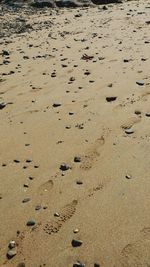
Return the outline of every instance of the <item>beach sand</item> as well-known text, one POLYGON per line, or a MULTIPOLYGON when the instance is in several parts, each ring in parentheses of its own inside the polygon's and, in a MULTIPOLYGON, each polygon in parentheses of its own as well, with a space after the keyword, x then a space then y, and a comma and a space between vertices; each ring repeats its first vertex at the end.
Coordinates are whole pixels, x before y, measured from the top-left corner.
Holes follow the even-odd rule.
POLYGON ((108 5, 106 11, 101 7, 54 10, 46 9, 30 15, 23 11, 19 14, 6 13, 3 19, 8 21, 15 17, 24 17, 33 28, 30 32, 14 34, 1 38, 0 50, 3 50, 0 57, 1 84, 0 89, 0 103, 4 102, 4 106, 0 110, 0 120, 1 124, 0 139, 0 266, 37 267, 72 267, 83 266, 90 267, 94 266, 109 267, 150 267, 150 179, 149 175, 150 159, 150 42, 150 27, 149 23, 150 5, 149 1, 132 1, 121 4, 108 5), (15 255, 11 259, 7 259, 8 247, 10 240, 15 240, 15 255), (72 240, 77 241, 77 248, 73 246, 72 240), (30 219, 34 226, 26 226, 30 219))

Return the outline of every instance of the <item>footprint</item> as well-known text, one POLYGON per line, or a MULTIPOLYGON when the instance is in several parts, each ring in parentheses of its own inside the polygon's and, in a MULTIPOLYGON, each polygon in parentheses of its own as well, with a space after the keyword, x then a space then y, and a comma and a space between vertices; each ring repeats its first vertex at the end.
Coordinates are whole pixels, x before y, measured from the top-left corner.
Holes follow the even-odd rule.
POLYGON ((49 180, 43 184, 38 188, 37 193, 37 198, 40 205, 42 201, 45 204, 43 205, 48 204, 49 201, 51 196, 51 191, 53 187, 53 185, 54 185, 52 180, 49 180))
POLYGON ((60 212, 60 217, 59 217, 56 219, 52 221, 46 223, 46 224, 43 229, 45 233, 49 234, 49 235, 59 232, 59 231, 65 222, 69 220, 74 214, 76 210, 77 200, 73 200, 70 204, 66 205, 60 212))
POLYGON ((92 189, 90 189, 88 197, 89 196, 90 197, 94 195, 96 193, 94 192, 101 191, 102 191, 104 187, 104 185, 102 183, 92 189))
POLYGON ((97 157, 99 157, 100 153, 99 150, 99 146, 100 148, 103 144, 104 146, 105 141, 104 136, 100 136, 102 137, 98 138, 91 148, 87 151, 86 156, 85 154, 82 158, 82 161, 80 167, 81 169, 86 170, 91 169, 97 157))
POLYGON ((150 228, 144 228, 141 232, 141 239, 133 243, 126 245, 121 252, 120 256, 114 267, 149 267, 150 265, 150 228))
POLYGON ((141 120, 141 118, 139 117, 132 117, 128 119, 125 123, 121 125, 121 128, 125 129, 129 129, 130 128, 135 124, 140 122, 141 120))

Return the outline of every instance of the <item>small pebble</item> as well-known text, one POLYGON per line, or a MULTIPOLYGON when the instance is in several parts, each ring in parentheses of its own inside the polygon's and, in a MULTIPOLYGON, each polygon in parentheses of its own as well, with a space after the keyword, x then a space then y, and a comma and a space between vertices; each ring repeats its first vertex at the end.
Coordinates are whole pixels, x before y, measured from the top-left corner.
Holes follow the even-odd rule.
POLYGON ((36 224, 35 220, 33 219, 29 219, 31 220, 28 220, 26 225, 28 226, 32 226, 36 224))
POLYGON ((24 187, 28 188, 30 186, 28 184, 24 184, 24 187))
POLYGON ((5 109, 6 104, 4 103, 0 103, 0 109, 1 111, 4 107, 5 109))
POLYGON ((7 254, 7 258, 10 259, 14 257, 17 253, 17 250, 16 249, 12 249, 8 251, 7 254))
POLYGON ((78 233, 79 231, 79 229, 74 229, 73 231, 74 233, 78 233))
POLYGON ((53 102, 53 107, 57 107, 61 106, 61 103, 55 102, 54 104, 53 102))
POLYGON ((81 157, 77 156, 74 157, 74 162, 81 162, 81 157))
POLYGON ((76 183, 78 185, 82 185, 84 183, 80 180, 77 180, 76 183))
POLYGON ((135 110, 135 114, 138 115, 142 114, 141 113, 141 111, 137 110, 135 110))
POLYGON ((16 246, 16 242, 13 240, 12 239, 9 243, 8 247, 11 249, 15 248, 16 246))
POLYGON ((140 81, 136 81, 136 84, 140 86, 142 86, 146 83, 142 80, 138 80, 140 81))
POLYGON ((35 210, 40 210, 42 208, 41 205, 37 205, 35 208, 35 210))
POLYGON ((131 134, 135 132, 130 128, 128 129, 126 129, 125 132, 127 134, 131 134))
POLYGON ((109 102, 115 101, 117 98, 116 96, 109 96, 111 97, 106 97, 106 101, 109 102))
POLYGON ((73 247, 77 247, 81 246, 83 242, 81 240, 77 240, 73 239, 72 241, 72 245, 73 247))
POLYGON ((72 265, 74 266, 72 267, 85 267, 85 264, 82 263, 78 261, 72 265))
POLYGON ((69 170, 70 168, 70 166, 65 163, 62 163, 60 166, 60 170, 65 171, 69 170))
POLYGON ((32 200, 28 197, 24 199, 23 198, 22 203, 30 202, 28 201, 32 200))
POLYGON ((56 217, 60 217, 60 215, 57 211, 56 213, 54 213, 55 218, 56 217))
POLYGON ((127 178, 125 179, 132 179, 132 176, 127 174, 125 177, 127 178))

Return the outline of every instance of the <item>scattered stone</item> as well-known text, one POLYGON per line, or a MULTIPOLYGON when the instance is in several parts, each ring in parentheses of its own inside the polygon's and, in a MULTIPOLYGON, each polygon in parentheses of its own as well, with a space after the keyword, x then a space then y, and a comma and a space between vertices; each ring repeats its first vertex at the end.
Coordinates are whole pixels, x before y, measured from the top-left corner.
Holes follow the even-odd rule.
POLYGON ((74 266, 72 267, 85 267, 85 264, 82 263, 78 261, 72 265, 74 266))
POLYGON ((76 183, 78 185, 82 185, 84 183, 80 180, 77 180, 76 183))
POLYGON ((26 203, 30 201, 31 199, 28 197, 24 199, 23 198, 22 203, 26 203))
POLYGON ((0 109, 1 111, 4 107, 5 109, 6 104, 3 102, 1 103, 0 104, 0 109))
POLYGON ((29 159, 28 160, 27 158, 26 163, 31 163, 33 161, 29 159))
POLYGON ((141 111, 137 110, 135 110, 135 114, 138 115, 142 114, 141 113, 141 111))
POLYGON ((29 186, 27 183, 25 185, 24 183, 24 187, 28 188, 29 186))
POLYGON ((26 225, 28 226, 32 226, 36 224, 35 220, 33 219, 29 219, 31 220, 28 220, 26 225))
POLYGON ((20 161, 16 159, 13 161, 16 163, 20 163, 20 161))
POLYGON ((15 249, 10 249, 7 253, 7 258, 10 259, 14 257, 17 253, 17 250, 15 249))
POLYGON ((81 157, 79 156, 75 156, 74 158, 74 162, 77 162, 75 163, 80 162, 81 162, 81 157))
POLYGON ((130 134, 134 133, 133 129, 129 128, 130 129, 126 129, 125 132, 126 134, 130 134))
POLYGON ((57 107, 61 106, 61 103, 55 102, 54 104, 53 102, 53 107, 57 107))
POLYGON ((106 97, 106 101, 109 102, 115 101, 117 98, 116 96, 109 96, 111 97, 106 97))
POLYGON ((69 129, 72 127, 69 125, 68 125, 64 128, 69 129))
POLYGON ((69 81, 75 81, 75 77, 70 77, 69 81))
POLYGON ((110 82, 107 86, 111 88, 112 86, 113 88, 113 84, 111 83, 110 82))
POLYGON ((94 267, 100 267, 100 264, 96 263, 94 263, 94 267))
POLYGON ((64 163, 63 162, 60 166, 60 170, 65 171, 69 170, 70 168, 70 166, 68 164, 64 163))
POLYGON ((73 231, 74 233, 78 233, 79 231, 79 229, 74 229, 73 231))
POLYGON ((60 217, 60 214, 57 212, 55 212, 54 215, 56 217, 60 217))
POLYGON ((132 179, 132 176, 127 174, 125 177, 127 178, 125 179, 132 179))
POLYGON ((149 112, 145 114, 147 117, 150 117, 150 112, 149 112))
POLYGON ((37 205, 35 208, 35 210, 39 210, 43 207, 41 205, 37 205))
POLYGON ((9 243, 8 247, 11 249, 15 248, 16 246, 16 242, 13 240, 12 239, 9 243))
POLYGON ((9 56, 9 52, 6 50, 2 50, 2 56, 9 56))
POLYGON ((136 84, 140 86, 144 86, 145 82, 142 80, 138 80, 140 81, 136 81, 136 84))
POLYGON ((81 246, 83 242, 81 240, 77 240, 73 239, 72 241, 72 245, 73 247, 77 247, 81 246))

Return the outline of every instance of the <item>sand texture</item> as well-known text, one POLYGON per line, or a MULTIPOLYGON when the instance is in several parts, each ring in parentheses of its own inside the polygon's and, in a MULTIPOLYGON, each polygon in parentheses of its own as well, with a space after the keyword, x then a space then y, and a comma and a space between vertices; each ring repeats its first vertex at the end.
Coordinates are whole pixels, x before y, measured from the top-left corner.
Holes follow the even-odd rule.
POLYGON ((4 12, 0 19, 1 26, 0 55, 0 212, 0 266, 17 267, 129 267, 150 267, 150 2, 142 0, 107 5, 107 8, 99 7, 55 10, 45 9, 35 12, 29 12, 23 9, 19 11, 4 12), (25 28, 19 31, 17 27, 9 29, 8 25, 15 25, 19 20, 26 21, 25 28), (15 241, 14 248, 7 248, 11 240, 15 241))

